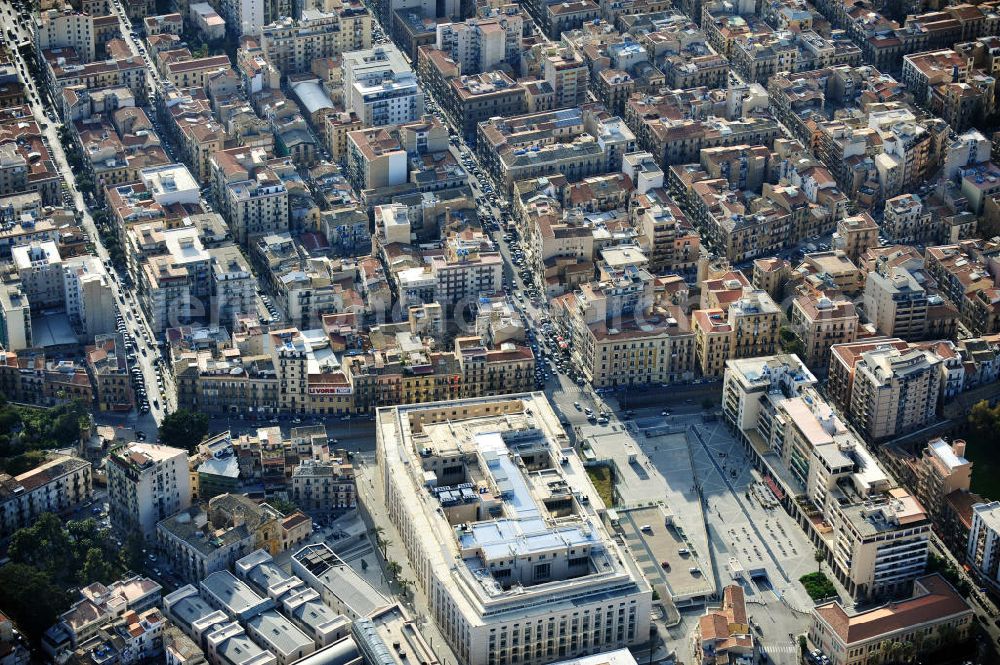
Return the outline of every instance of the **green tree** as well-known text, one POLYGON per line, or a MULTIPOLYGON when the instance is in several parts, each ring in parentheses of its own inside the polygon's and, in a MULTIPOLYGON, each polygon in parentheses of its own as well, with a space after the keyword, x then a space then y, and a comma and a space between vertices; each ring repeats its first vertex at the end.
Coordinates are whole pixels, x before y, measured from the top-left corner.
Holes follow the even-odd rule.
POLYGON ((0 607, 12 614, 18 625, 30 637, 37 638, 55 622, 59 613, 65 610, 70 602, 64 589, 54 583, 48 574, 29 565, 13 562, 0 568, 0 607))
POLYGON ((783 327, 779 331, 779 338, 782 349, 785 353, 800 355, 804 354, 805 346, 791 328, 783 327))
POLYGON ((101 549, 95 547, 88 550, 81 570, 80 579, 80 585, 86 585, 96 582, 107 584, 113 581, 115 576, 115 570, 101 549))
POLYGON ((390 576, 394 579, 398 578, 399 575, 402 569, 400 564, 393 560, 389 560, 386 564, 386 568, 390 576))
POLYGON ((276 496, 271 498, 267 499, 266 503, 285 516, 286 516, 299 510, 298 506, 293 502, 281 497, 276 496))
POLYGON ((12 535, 8 554, 12 562, 33 566, 57 579, 72 567, 72 548, 68 533, 63 529, 61 520, 53 513, 43 513, 31 527, 20 529, 12 535))
POLYGON ((817 564, 817 572, 821 571, 821 567, 823 562, 826 558, 824 553, 821 549, 817 548, 814 552, 813 556, 814 560, 817 564))
MULTIPOLYGON (((4 456, 4 459, 0 459, 0 469, 12 476, 16 476, 35 468, 45 461, 47 457, 45 451, 33 450, 11 456, 4 456)), ((0 411, 0 417, 2 417, 2 411, 0 411)), ((0 425, 0 431, 2 431, 2 425, 0 425)))
POLYGON ((195 451, 208 432, 209 426, 208 416, 203 413, 195 412, 185 409, 180 409, 165 416, 162 421, 159 428, 159 437, 162 444, 185 449, 191 452, 195 451))
POLYGON ((145 544, 142 536, 137 533, 131 533, 127 538, 121 553, 122 564, 129 570, 134 571, 139 571, 144 567, 143 550, 145 544))

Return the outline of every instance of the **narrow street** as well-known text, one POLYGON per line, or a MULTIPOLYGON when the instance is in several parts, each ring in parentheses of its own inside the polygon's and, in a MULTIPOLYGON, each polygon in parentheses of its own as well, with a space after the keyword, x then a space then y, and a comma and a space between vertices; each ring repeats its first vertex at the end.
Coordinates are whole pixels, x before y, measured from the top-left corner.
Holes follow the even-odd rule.
MULTIPOLYGON (((115 285, 119 311, 125 320, 128 331, 136 338, 137 351, 145 347, 146 353, 136 353, 137 363, 142 370, 145 387, 150 398, 150 412, 144 415, 134 411, 128 415, 127 424, 143 432, 151 439, 155 439, 158 424, 168 410, 169 391, 166 399, 160 399, 155 364, 158 355, 155 339, 140 306, 134 289, 124 288, 120 277, 114 269, 109 269, 109 273, 115 285), (153 399, 159 401, 159 407, 154 407, 153 399)), ((82 193, 77 189, 75 173, 69 164, 60 141, 58 131, 59 124, 53 111, 45 106, 31 78, 28 65, 19 49, 13 48, 12 52, 17 66, 28 82, 27 95, 32 114, 42 133, 43 140, 59 172, 63 177, 74 207, 80 214, 81 224, 94 246, 94 253, 108 267, 109 256, 82 193)), ((0 0, 0 12, 8 29, 14 29, 19 42, 23 40, 32 41, 32 36, 26 25, 17 19, 17 14, 8 0, 0 0)), ((120 417, 110 417, 111 422, 120 422, 120 417)))

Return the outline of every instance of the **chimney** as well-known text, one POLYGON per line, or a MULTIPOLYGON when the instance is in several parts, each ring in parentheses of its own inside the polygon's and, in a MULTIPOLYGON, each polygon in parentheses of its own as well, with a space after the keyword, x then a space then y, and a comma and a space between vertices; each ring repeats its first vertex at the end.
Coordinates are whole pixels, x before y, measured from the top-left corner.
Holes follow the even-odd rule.
POLYGON ((955 439, 952 443, 952 447, 954 454, 961 457, 965 457, 966 445, 966 441, 962 439, 955 439))

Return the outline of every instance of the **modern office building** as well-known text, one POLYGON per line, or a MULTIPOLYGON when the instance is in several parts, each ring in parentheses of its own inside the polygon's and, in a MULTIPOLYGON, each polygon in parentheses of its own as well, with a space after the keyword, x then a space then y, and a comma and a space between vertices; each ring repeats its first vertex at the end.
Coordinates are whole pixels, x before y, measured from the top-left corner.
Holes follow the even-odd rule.
POLYGON ((911 582, 925 572, 931 526, 926 511, 915 498, 892 482, 865 446, 816 391, 816 379, 796 355, 783 355, 727 361, 723 392, 723 413, 778 499, 798 521, 817 548, 827 554, 827 561, 836 577, 856 600, 890 597, 907 590, 911 582))
POLYGON ((459 659, 471 665, 495 665, 501 662, 545 663, 647 641, 652 592, 642 573, 611 539, 597 512, 600 502, 550 405, 540 392, 381 409, 376 417, 377 459, 383 478, 388 516, 399 530, 419 584, 430 599, 430 613, 459 659))

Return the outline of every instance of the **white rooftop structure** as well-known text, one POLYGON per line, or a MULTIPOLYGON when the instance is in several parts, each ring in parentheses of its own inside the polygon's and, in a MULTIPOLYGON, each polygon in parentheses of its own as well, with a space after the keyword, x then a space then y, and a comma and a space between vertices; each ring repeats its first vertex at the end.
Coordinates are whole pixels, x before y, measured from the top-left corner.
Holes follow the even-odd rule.
POLYGON ((154 200, 163 205, 168 205, 177 203, 194 205, 198 203, 200 198, 200 187, 186 166, 182 164, 172 164, 145 168, 139 172, 140 179, 154 200))
MULTIPOLYGON (((386 488, 386 500, 418 575, 416 582, 431 592, 431 612, 459 658, 472 665, 479 665, 511 647, 492 642, 520 626, 544 622, 567 623, 569 615, 587 617, 596 612, 615 638, 566 650, 566 656, 636 644, 647 639, 652 590, 630 557, 619 552, 599 517, 600 499, 544 394, 532 393, 386 408, 377 415, 377 457, 386 488), (620 632, 615 623, 624 619, 620 632), (602 614, 610 606, 617 611, 602 614)), ((521 638, 522 661, 529 664, 552 661, 551 655, 538 657, 531 645, 546 639, 541 632, 521 638)))
POLYGON ((937 438, 928 443, 928 449, 947 469, 951 470, 968 465, 969 463, 968 459, 961 455, 957 455, 951 445, 943 439, 937 438))
POLYGON ((322 109, 333 109, 334 106, 331 99, 317 79, 299 81, 292 84, 291 88, 310 116, 322 109))

